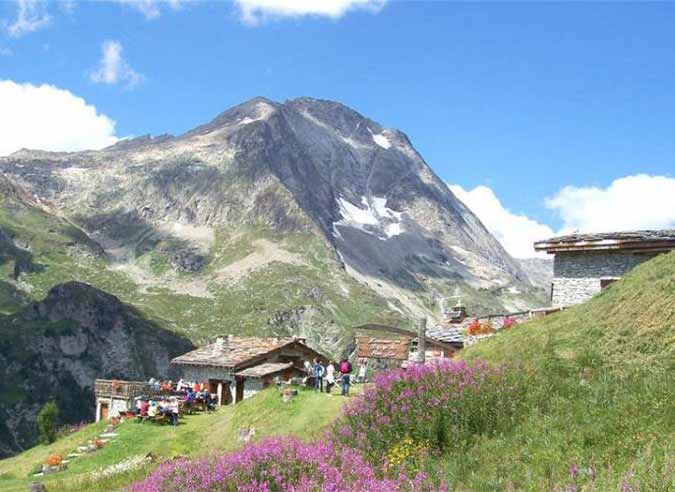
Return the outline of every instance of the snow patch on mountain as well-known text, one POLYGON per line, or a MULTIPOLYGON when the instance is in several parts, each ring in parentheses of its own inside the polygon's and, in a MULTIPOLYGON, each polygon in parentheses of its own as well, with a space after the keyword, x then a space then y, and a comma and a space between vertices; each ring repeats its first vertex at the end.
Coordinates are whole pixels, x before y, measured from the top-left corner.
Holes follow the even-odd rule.
POLYGON ((247 125, 256 121, 263 120, 267 118, 271 115, 274 110, 274 107, 267 103, 260 101, 254 108, 254 112, 253 116, 247 116, 240 120, 236 125, 247 125))
POLYGON ((389 149, 391 147, 391 143, 387 137, 384 133, 375 134, 371 131, 373 130, 368 129, 371 135, 374 142, 379 146, 385 149, 389 149))
POLYGON ((402 213, 386 207, 387 198, 383 197, 372 197, 369 201, 366 196, 361 196, 360 206, 355 205, 343 198, 338 198, 337 202, 343 219, 334 223, 333 228, 334 233, 337 237, 341 237, 339 232, 338 227, 352 227, 361 230, 366 233, 376 235, 379 239, 384 240, 402 234, 404 230, 402 223, 402 213))

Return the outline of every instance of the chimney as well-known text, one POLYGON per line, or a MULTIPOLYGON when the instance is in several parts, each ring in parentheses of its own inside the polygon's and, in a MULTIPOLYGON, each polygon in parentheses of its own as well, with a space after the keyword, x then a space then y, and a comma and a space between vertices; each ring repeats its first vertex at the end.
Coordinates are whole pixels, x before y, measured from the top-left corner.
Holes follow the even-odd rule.
POLYGON ((426 348, 425 344, 426 334, 426 325, 427 321, 426 318, 420 318, 418 324, 418 342, 417 346, 418 350, 418 362, 424 364, 426 357, 426 348))

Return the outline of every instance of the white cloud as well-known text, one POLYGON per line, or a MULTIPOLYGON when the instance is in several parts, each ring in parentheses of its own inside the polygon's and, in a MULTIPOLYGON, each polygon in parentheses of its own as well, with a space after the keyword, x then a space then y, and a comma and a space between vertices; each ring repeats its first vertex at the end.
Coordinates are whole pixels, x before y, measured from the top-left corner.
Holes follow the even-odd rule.
POLYGON ((566 186, 554 196, 546 200, 546 206, 556 212, 563 221, 563 234, 575 231, 586 232, 600 232, 643 229, 675 228, 675 179, 670 177, 639 174, 616 179, 607 188, 566 186))
POLYGON ((131 7, 139 11, 149 20, 155 19, 161 15, 163 6, 167 6, 173 10, 177 10, 188 0, 117 0, 118 2, 131 7))
POLYGON ((24 34, 37 31, 45 27, 50 23, 51 19, 46 9, 46 3, 39 0, 17 0, 17 17, 15 21, 6 25, 6 29, 11 36, 18 37, 24 34))
POLYGON ((452 192, 475 213, 488 230, 493 234, 513 257, 520 258, 542 256, 534 252, 533 242, 555 236, 554 231, 549 227, 521 214, 515 214, 504 207, 493 191, 493 190, 485 186, 478 186, 471 190, 466 190, 458 185, 448 185, 452 192))
POLYGON ((116 142, 115 131, 115 122, 106 116, 98 113, 95 107, 69 92, 50 85, 19 84, 9 80, 0 80, 0 136, 0 155, 6 155, 23 148, 39 149, 57 151, 70 151, 102 148, 116 142))
POLYGON ((6 47, 0 46, 0 56, 11 56, 13 53, 11 49, 6 47))
POLYGON ((239 9, 243 21, 250 25, 258 25, 269 18, 311 16, 322 16, 338 19, 350 11, 359 9, 377 13, 383 8, 387 0, 234 0, 239 9))
POLYGON ((110 40, 105 40, 102 45, 102 55, 98 67, 89 74, 91 80, 96 83, 111 85, 119 83, 124 83, 128 88, 132 88, 140 83, 144 80, 144 76, 133 70, 123 56, 123 47, 118 41, 110 40))

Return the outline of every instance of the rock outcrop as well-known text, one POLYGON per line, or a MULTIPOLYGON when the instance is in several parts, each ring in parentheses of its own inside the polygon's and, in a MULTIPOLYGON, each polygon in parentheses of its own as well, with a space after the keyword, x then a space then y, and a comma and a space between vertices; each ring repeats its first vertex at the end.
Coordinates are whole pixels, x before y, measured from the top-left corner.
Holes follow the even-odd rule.
POLYGON ((168 377, 173 375, 169 363, 170 359, 193 348, 189 341, 170 332, 145 319, 134 309, 113 296, 82 283, 72 282, 54 287, 43 301, 32 304, 13 316, 0 317, 0 371, 3 375, 0 385, 0 421, 5 423, 0 436, 0 455, 7 455, 32 445, 36 440, 35 416, 43 404, 54 399, 59 406, 64 424, 92 419, 94 412, 93 386, 95 378, 112 378, 138 380, 146 380, 151 377, 168 377))

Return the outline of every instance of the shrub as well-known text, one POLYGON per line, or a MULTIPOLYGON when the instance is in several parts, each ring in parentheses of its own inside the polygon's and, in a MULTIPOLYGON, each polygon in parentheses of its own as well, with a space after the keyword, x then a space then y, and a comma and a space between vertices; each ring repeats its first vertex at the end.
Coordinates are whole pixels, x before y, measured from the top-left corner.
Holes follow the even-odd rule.
POLYGON ((358 449, 372 463, 377 463, 403 442, 409 441, 419 446, 429 444, 433 450, 442 451, 464 445, 477 435, 486 434, 509 428, 514 419, 518 418, 518 411, 523 402, 524 382, 520 372, 481 363, 468 365, 464 362, 443 361, 439 363, 413 366, 405 370, 394 370, 376 375, 374 386, 366 389, 363 398, 356 400, 347 407, 342 423, 333 434, 333 438, 341 447, 358 449))
POLYGON ((512 327, 517 324, 517 322, 515 318, 508 316, 506 317, 505 317, 502 323, 502 329, 506 330, 512 327))
POLYGON ((251 444, 240 451, 216 458, 203 458, 199 460, 176 460, 163 463, 145 480, 131 486, 129 492, 283 492, 287 491, 302 492, 440 492, 446 489, 435 487, 425 475, 420 474, 413 478, 402 475, 393 480, 378 477, 375 468, 366 462, 357 450, 336 448, 331 442, 321 442, 306 444, 292 438, 271 438, 256 444, 251 444))
POLYGON ((37 423, 39 434, 39 438, 42 443, 48 444, 53 443, 56 439, 58 429, 57 428, 57 424, 59 413, 59 409, 54 401, 50 401, 44 405, 37 415, 37 423))

